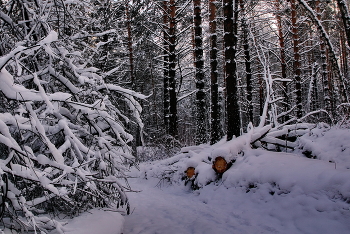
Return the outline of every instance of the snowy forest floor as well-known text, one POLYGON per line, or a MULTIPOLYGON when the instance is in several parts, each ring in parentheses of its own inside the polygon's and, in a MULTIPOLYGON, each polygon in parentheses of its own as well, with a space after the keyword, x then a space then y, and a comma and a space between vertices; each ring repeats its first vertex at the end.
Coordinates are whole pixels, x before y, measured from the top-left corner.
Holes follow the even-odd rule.
POLYGON ((294 234, 298 233, 323 234, 345 234, 350 232, 350 211, 341 209, 337 210, 335 201, 329 201, 326 197, 324 200, 303 195, 296 196, 291 194, 278 196, 270 196, 267 200, 265 195, 260 193, 247 193, 241 188, 226 188, 220 184, 207 186, 199 191, 191 191, 182 186, 159 185, 157 179, 146 180, 140 179, 129 180, 133 188, 142 192, 129 194, 130 201, 133 206, 131 215, 125 217, 124 229, 123 234, 175 234, 179 233, 186 234, 230 234, 273 233, 294 234), (319 211, 314 208, 315 202, 319 205, 319 211), (331 205, 334 209, 329 209, 331 205))
POLYGON ((130 187, 141 192, 129 193, 132 214, 125 217, 124 229, 123 234, 178 234, 246 234, 256 233, 311 234, 343 234, 350 233, 350 129, 331 128, 313 128, 309 133, 299 138, 295 150, 287 152, 274 152, 261 149, 241 148, 247 136, 243 136, 232 141, 219 143, 213 146, 206 145, 189 147, 176 156, 171 158, 157 161, 142 163, 139 170, 133 169, 130 175, 136 178, 130 179, 130 187), (242 149, 234 164, 219 178, 212 172, 211 163, 206 160, 217 153, 228 155, 238 153, 242 149), (184 186, 184 171, 190 166, 195 166, 197 174, 195 181, 201 187, 197 190, 192 190, 189 185, 184 186), (302 153, 306 151, 311 154, 312 158, 308 158, 302 153))
POLYGON ((99 234, 119 234, 123 225, 123 234, 250 234, 264 233, 297 234, 346 234, 350 232, 350 129, 331 129, 315 128, 309 133, 298 139, 298 145, 294 151, 284 152, 274 152, 261 149, 243 148, 239 145, 245 141, 246 135, 230 142, 223 142, 213 146, 205 145, 192 147, 188 147, 177 155, 167 159, 141 163, 138 171, 135 167, 131 169, 129 182, 134 192, 128 194, 131 206, 131 214, 123 217, 117 212, 110 212, 93 211, 89 218, 77 218, 83 221, 79 223, 71 222, 65 227, 69 230, 81 230, 66 233, 96 233, 90 226, 97 228, 99 234), (222 178, 216 177, 207 158, 218 153, 228 153, 237 152, 238 148, 243 150, 237 157, 235 163, 223 174, 222 178), (189 185, 185 186, 183 181, 184 171, 190 166, 195 166, 197 175, 195 180, 200 188, 196 190, 192 190, 189 185), (307 158, 302 152, 309 151, 313 158, 307 158))

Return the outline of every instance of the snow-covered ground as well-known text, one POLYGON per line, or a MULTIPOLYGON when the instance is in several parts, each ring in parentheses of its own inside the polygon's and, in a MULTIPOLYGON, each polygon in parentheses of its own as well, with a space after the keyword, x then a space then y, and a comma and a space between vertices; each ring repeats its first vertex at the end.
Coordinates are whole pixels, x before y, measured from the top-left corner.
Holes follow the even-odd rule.
POLYGON ((343 234, 350 233, 350 171, 348 166, 350 161, 349 147, 350 137, 350 131, 346 129, 316 129, 304 136, 299 143, 299 149, 293 153, 271 152, 260 149, 251 149, 243 147, 243 151, 229 170, 224 173, 221 179, 217 179, 195 191, 191 190, 181 179, 187 166, 193 165, 193 158, 202 157, 203 161, 197 162, 198 172, 207 175, 198 175, 196 179, 211 181, 213 175, 209 172, 211 165, 204 159, 212 152, 225 152, 229 148, 234 151, 237 147, 229 146, 225 143, 212 147, 195 147, 182 155, 161 161, 140 164, 141 170, 131 173, 140 177, 130 180, 131 186, 141 192, 129 194, 132 210, 132 215, 125 217, 124 234, 182 233, 186 234, 225 233, 274 233, 293 234, 297 233, 314 234, 343 234), (307 158, 300 153, 306 150, 311 150, 317 159, 307 158))
POLYGON ((316 128, 299 139, 297 149, 293 152, 273 152, 260 149, 252 149, 248 146, 241 146, 247 141, 246 137, 228 143, 222 142, 214 146, 206 145, 187 148, 177 156, 160 161, 144 163, 140 164, 140 170, 132 169, 130 175, 136 177, 129 180, 131 187, 138 192, 128 193, 131 205, 131 215, 122 217, 117 213, 96 211, 81 217, 75 222, 70 222, 64 229, 72 231, 67 233, 84 233, 119 234, 121 225, 124 223, 122 234, 214 234, 276 233, 285 234, 345 234, 350 233, 350 156, 350 129, 320 129, 316 128), (225 156, 235 157, 236 161, 219 179, 212 171, 211 164, 207 158, 220 153, 232 154, 240 151, 238 155, 225 156), (191 190, 189 182, 186 187, 183 180, 184 172, 188 166, 195 166, 198 174, 196 178, 199 189, 191 190), (302 153, 308 150, 307 154, 310 158, 305 157, 302 153), (98 232, 90 227, 98 227, 98 232))
POLYGON ((64 234, 120 234, 123 228, 124 218, 119 212, 111 211, 104 209, 94 209, 80 215, 72 220, 70 220, 68 224, 63 227, 64 234))
MULTIPOLYGON (((138 179, 131 179, 131 184, 134 189, 138 189, 142 192, 129 194, 131 204, 134 210, 130 216, 125 217, 124 234, 143 234, 166 233, 170 234, 181 233, 185 234, 240 233, 274 233, 293 234, 297 233, 330 234, 344 234, 350 232, 350 205, 341 200, 328 197, 325 192, 309 194, 298 187, 288 193, 281 190, 279 194, 272 195, 268 192, 274 188, 269 184, 262 184, 248 192, 245 187, 226 187, 224 182, 209 185, 197 191, 192 191, 183 186, 177 185, 158 184, 159 180, 153 178, 148 180, 138 179)), ((318 186, 316 180, 314 186, 318 186)))

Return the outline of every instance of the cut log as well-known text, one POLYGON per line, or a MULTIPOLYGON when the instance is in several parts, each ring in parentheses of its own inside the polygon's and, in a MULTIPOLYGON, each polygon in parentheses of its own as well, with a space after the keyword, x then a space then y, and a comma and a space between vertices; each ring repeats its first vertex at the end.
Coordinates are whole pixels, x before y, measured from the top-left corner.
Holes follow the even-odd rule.
POLYGON ((186 170, 186 174, 189 179, 191 179, 195 174, 195 168, 194 167, 190 167, 186 170))
POLYGON ((217 157, 213 163, 212 167, 216 173, 221 174, 223 174, 228 168, 228 163, 226 161, 223 157, 219 156, 220 157, 217 157))

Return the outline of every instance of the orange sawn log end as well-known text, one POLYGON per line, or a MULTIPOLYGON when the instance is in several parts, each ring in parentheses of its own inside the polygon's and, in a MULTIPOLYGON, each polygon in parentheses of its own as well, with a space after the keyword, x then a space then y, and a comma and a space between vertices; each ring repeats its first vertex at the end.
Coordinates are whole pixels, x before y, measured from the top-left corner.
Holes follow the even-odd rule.
POLYGON ((193 167, 188 167, 187 171, 186 169, 186 174, 189 179, 191 179, 195 174, 195 168, 193 167))
POLYGON ((213 163, 212 167, 216 173, 222 174, 223 173, 228 169, 228 164, 224 158, 220 156, 216 158, 215 159, 213 163))

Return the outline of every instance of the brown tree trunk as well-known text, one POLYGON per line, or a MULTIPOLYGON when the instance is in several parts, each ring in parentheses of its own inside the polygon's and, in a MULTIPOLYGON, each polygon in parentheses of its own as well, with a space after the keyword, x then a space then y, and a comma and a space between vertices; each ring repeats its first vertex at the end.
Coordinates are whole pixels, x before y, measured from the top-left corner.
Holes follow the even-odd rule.
MULTIPOLYGON (((276 16, 278 32, 279 42, 280 48, 281 68, 281 73, 282 79, 287 79, 286 56, 285 55, 285 44, 283 32, 282 27, 282 22, 280 10, 280 5, 279 0, 276 0, 276 16)), ((284 97, 283 104, 283 111, 286 112, 289 110, 289 106, 288 87, 288 82, 286 81, 282 81, 283 93, 283 99, 284 97)), ((287 115, 282 118, 284 122, 289 120, 289 116, 287 115)))
POLYGON ((341 13, 342 19, 344 26, 345 31, 347 39, 348 46, 350 47, 350 17, 349 12, 347 7, 346 2, 345 0, 337 0, 337 2, 339 9, 341 13))
POLYGON ((249 44, 248 37, 249 29, 247 24, 246 19, 244 8, 244 2, 243 0, 239 0, 240 4, 241 11, 242 17, 242 23, 241 27, 242 27, 243 44, 245 61, 246 80, 247 90, 247 103, 248 108, 247 112, 248 116, 248 121, 252 123, 253 123, 253 116, 252 89, 253 91, 252 84, 252 79, 251 60, 249 48, 249 44))
POLYGON ((218 74, 217 67, 218 63, 217 58, 217 42, 216 25, 217 21, 216 20, 216 11, 215 0, 209 0, 209 21, 210 43, 210 55, 211 77, 211 144, 214 144, 219 141, 220 137, 220 116, 218 86, 218 74))
POLYGON ((303 113, 302 103, 301 86, 301 75, 300 64, 299 43, 299 39, 297 21, 297 17, 296 4, 295 0, 291 0, 291 14, 292 26, 293 44, 294 64, 294 66, 293 64, 295 76, 294 74, 296 94, 296 100, 297 112, 296 114, 297 118, 301 118, 303 113))
MULTIPOLYGON (((322 70, 322 74, 323 88, 324 96, 325 108, 331 115, 334 111, 332 107, 333 105, 333 96, 330 83, 329 76, 329 69, 328 62, 329 60, 328 55, 325 44, 321 37, 320 38, 320 49, 322 64, 321 66, 322 70)), ((321 18, 321 13, 320 4, 319 0, 315 2, 317 18, 320 22, 321 18)))
POLYGON ((236 54, 237 40, 238 18, 238 0, 234 0, 234 11, 233 8, 233 0, 223 0, 224 22, 224 44, 225 55, 226 85, 227 95, 226 100, 227 110, 226 108, 227 116, 227 141, 231 140, 234 136, 238 137, 240 134, 240 117, 238 100, 237 77, 236 54))
POLYGON ((348 64, 348 58, 347 60, 348 55, 345 40, 345 36, 343 31, 340 31, 340 37, 341 53, 342 69, 343 73, 346 78, 348 77, 348 69, 349 71, 348 64))

